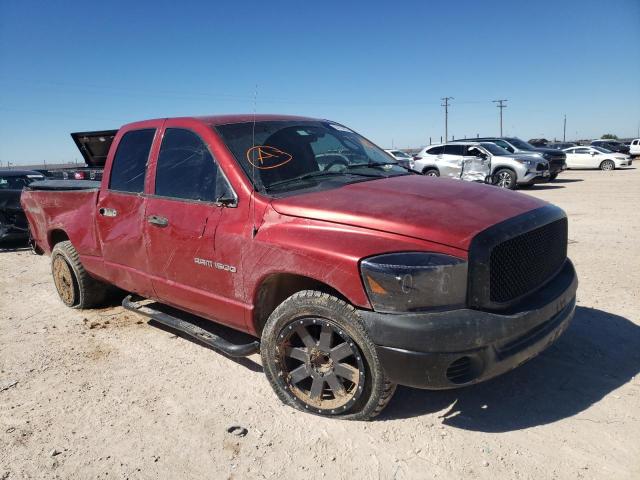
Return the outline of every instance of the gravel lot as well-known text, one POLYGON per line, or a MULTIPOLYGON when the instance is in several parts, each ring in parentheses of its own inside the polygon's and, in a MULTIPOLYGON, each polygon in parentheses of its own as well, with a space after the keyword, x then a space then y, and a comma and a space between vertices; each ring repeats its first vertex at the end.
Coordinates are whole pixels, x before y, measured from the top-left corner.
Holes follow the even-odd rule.
POLYGON ((621 171, 574 171, 563 173, 557 182, 524 192, 564 207, 570 218, 569 251, 580 276, 577 314, 571 327, 551 349, 517 370, 487 383, 455 391, 431 392, 401 388, 379 420, 365 423, 335 421, 302 414, 280 404, 263 376, 258 355, 237 362, 152 325, 119 307, 79 312, 63 306, 54 290, 47 257, 34 256, 28 251, 0 250, 0 479, 29 478, 294 478, 307 477, 384 479, 421 478, 545 478, 640 479, 640 252, 640 168, 621 171), (247 436, 237 436, 226 431, 235 424, 247 428, 247 436))

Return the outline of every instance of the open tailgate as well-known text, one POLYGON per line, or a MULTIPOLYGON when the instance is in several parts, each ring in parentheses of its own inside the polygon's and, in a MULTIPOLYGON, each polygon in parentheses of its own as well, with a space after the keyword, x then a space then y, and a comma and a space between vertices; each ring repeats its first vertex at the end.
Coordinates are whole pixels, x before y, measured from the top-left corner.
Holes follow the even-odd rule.
POLYGON ((91 167, 103 168, 105 164, 110 147, 118 130, 105 130, 103 131, 81 132, 71 133, 71 137, 81 153, 87 165, 91 167))

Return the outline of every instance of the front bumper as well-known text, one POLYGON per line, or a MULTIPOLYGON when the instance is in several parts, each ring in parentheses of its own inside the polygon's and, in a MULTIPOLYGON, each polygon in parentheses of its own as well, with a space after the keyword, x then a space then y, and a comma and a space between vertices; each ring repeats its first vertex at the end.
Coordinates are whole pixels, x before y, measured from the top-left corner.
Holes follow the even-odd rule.
POLYGON ((545 171, 530 171, 517 182, 518 185, 531 185, 543 183, 548 183, 550 180, 550 174, 549 169, 545 171))
POLYGON ((568 259, 561 272, 524 304, 507 312, 490 312, 466 309, 439 312, 394 314, 360 311, 366 328, 376 347, 382 365, 389 380, 402 385, 431 389, 447 389, 480 382, 509 371, 537 355, 554 342, 566 329, 574 315, 576 298, 577 278, 572 264, 568 259))

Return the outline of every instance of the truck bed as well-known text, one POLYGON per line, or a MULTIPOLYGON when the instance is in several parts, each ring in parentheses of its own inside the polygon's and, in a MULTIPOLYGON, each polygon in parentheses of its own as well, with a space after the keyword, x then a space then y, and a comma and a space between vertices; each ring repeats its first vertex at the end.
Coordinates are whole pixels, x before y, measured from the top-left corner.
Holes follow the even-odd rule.
POLYGON ((101 181, 73 180, 44 180, 31 183, 26 189, 29 190, 56 191, 90 190, 99 190, 101 181))
POLYGON ((46 180, 32 183, 22 191, 21 204, 31 226, 31 235, 42 251, 50 254, 53 238, 61 231, 69 239, 83 256, 101 256, 101 251, 97 239, 94 223, 100 183, 82 180, 75 181, 69 180, 46 180))

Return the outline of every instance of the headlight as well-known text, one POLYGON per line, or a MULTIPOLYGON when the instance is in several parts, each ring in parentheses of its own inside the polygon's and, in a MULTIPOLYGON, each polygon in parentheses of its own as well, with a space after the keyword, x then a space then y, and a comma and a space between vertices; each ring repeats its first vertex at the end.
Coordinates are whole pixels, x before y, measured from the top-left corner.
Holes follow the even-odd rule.
POLYGON ((380 312, 406 312, 447 307, 460 307, 465 304, 467 285, 467 261, 444 254, 420 252, 401 252, 370 257, 361 262, 361 273, 364 285, 374 310, 380 312))
POLYGON ((536 166, 537 162, 538 161, 528 160, 523 160, 522 163, 529 168, 536 166))

